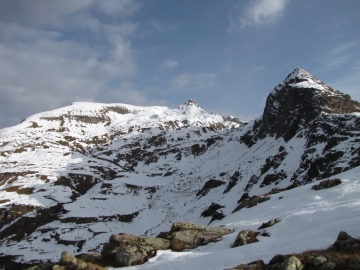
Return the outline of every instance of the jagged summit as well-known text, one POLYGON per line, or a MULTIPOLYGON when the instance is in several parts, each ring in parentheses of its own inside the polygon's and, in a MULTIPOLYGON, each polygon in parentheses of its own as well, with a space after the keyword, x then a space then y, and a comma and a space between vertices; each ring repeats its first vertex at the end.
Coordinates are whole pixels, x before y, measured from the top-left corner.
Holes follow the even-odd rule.
MULTIPOLYGON (((298 67, 292 72, 286 78, 271 91, 267 99, 262 118, 255 126, 254 134, 253 138, 264 138, 267 136, 283 137, 287 141, 291 139, 295 134, 316 118, 324 114, 344 114, 356 112, 360 112, 360 103, 356 101, 351 100, 350 96, 333 89, 302 68, 298 67)), ((250 140, 250 144, 255 142, 250 140)))

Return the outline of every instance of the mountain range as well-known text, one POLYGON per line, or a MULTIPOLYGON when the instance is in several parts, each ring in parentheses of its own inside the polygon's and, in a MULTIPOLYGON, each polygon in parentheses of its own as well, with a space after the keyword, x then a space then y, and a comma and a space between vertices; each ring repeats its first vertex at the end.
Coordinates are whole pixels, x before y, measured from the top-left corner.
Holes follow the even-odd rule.
MULTIPOLYGON (((333 203, 346 193, 351 204, 339 203, 347 209, 341 216, 338 208, 328 205, 331 215, 324 217, 324 224, 335 224, 332 228, 353 230, 360 221, 356 216, 360 202, 360 184, 356 177, 360 171, 360 104, 349 96, 326 85, 302 68, 297 68, 268 94, 263 114, 256 119, 246 122, 231 116, 224 117, 204 110, 192 99, 174 109, 161 106, 142 107, 125 104, 74 103, 70 106, 30 116, 18 125, 0 130, 0 261, 26 265, 43 261, 56 261, 63 249, 75 254, 101 251, 103 245, 113 233, 125 232, 137 235, 154 236, 169 229, 174 222, 190 220, 200 225, 213 225, 233 228, 238 232, 246 227, 253 228, 270 218, 270 213, 280 215, 298 210, 300 205, 308 210, 302 200, 326 202, 325 198, 333 198, 333 203), (317 199, 309 187, 312 183, 329 178, 342 178, 344 187, 336 189, 341 196, 329 195, 323 191, 317 199), (256 207, 238 211, 243 199, 262 194, 275 198, 256 207), (288 201, 276 198, 281 190, 288 201)), ((218 253, 224 264, 212 264, 213 269, 223 269, 234 261, 225 259, 226 249, 220 242, 197 252, 210 253, 214 259, 218 253)), ((300 227, 290 222, 295 215, 284 215, 289 217, 288 227, 297 228, 305 240, 313 234, 302 229, 307 223, 301 220, 300 227)), ((157 269, 169 267, 164 258, 152 265, 157 269)), ((177 257, 185 256, 188 262, 199 256, 185 252, 177 257)), ((288 252, 301 251, 305 243, 288 252)), ((246 263, 245 258, 239 258, 239 263, 246 263)), ((140 267, 153 267, 149 262, 140 267)), ((328 237, 326 241, 319 241, 323 245, 328 244, 328 237)), ((250 250, 256 250, 257 242, 250 250)), ((267 251, 265 257, 272 254, 267 251)))

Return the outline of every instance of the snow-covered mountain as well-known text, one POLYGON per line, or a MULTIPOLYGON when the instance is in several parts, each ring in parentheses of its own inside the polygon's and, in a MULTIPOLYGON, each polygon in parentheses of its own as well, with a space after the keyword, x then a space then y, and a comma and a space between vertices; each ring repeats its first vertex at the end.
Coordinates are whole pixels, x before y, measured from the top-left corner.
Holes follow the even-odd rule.
MULTIPOLYGON (((245 123, 234 117, 225 117, 204 111, 192 99, 175 109, 160 106, 144 107, 121 104, 76 103, 67 107, 30 116, 17 126, 0 130, 0 256, 5 260, 28 262, 39 260, 57 260, 60 253, 65 250, 75 254, 93 251, 99 251, 112 233, 126 232, 138 235, 154 236, 160 232, 168 230, 173 222, 186 220, 205 225, 209 223, 240 229, 265 221, 274 212, 273 208, 297 209, 302 197, 310 198, 308 185, 285 192, 294 199, 261 204, 262 213, 247 209, 248 220, 239 212, 233 212, 244 193, 250 196, 264 194, 278 189, 297 186, 339 175, 345 175, 347 188, 353 188, 359 194, 358 182, 353 178, 360 165, 360 103, 351 100, 350 96, 334 90, 301 68, 297 68, 271 91, 267 99, 263 115, 252 121, 245 123), (209 215, 201 214, 214 203, 216 209, 209 215)), ((360 201, 354 199, 352 206, 345 204, 351 209, 358 206, 360 201)), ((211 249, 226 255, 219 245, 211 249)), ((336 218, 337 210, 327 218, 336 218)))

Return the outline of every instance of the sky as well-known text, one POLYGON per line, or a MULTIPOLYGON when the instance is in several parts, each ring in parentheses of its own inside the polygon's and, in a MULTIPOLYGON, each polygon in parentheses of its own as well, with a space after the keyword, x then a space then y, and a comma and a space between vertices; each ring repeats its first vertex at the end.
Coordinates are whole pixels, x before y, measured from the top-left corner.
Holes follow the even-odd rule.
POLYGON ((279 0, 197 0, 64 0, 60 1, 38 0, 0 0, 0 128, 16 125, 29 115, 70 105, 74 102, 82 101, 108 103, 124 103, 143 106, 159 105, 174 108, 192 98, 204 109, 225 116, 232 115, 246 121, 260 116, 264 109, 266 98, 270 91, 298 66, 308 71, 331 87, 348 94, 360 102, 360 0, 305 0, 301 1, 279 0))

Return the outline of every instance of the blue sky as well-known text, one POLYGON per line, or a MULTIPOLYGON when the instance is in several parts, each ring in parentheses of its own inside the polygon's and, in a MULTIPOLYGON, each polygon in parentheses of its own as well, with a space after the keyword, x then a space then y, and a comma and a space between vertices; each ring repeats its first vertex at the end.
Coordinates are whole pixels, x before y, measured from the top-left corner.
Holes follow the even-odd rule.
POLYGON ((126 103, 136 105, 160 105, 176 107, 192 97, 203 109, 226 116, 232 115, 244 120, 254 119, 262 114, 267 95, 275 85, 279 83, 297 66, 302 67, 333 88, 351 95, 353 99, 360 100, 360 0, 304 0, 300 1, 280 0, 198 0, 76 0, 51 1, 47 0, 0 0, 0 128, 11 126, 32 114, 69 105, 76 101, 88 101, 110 103, 126 103))

